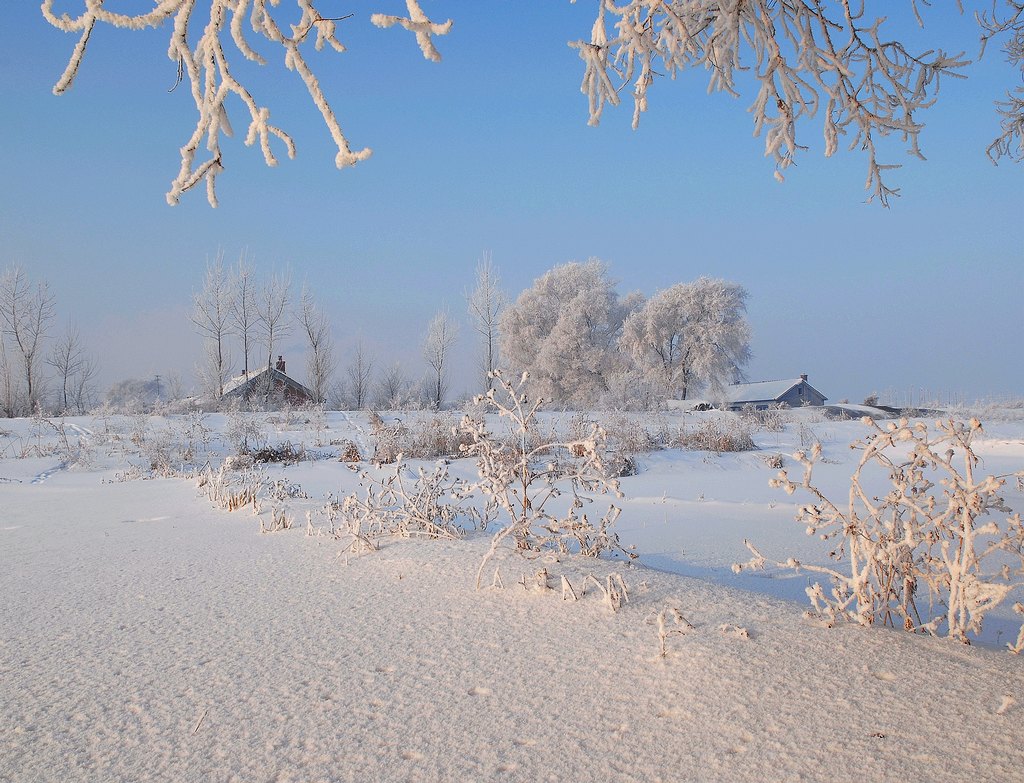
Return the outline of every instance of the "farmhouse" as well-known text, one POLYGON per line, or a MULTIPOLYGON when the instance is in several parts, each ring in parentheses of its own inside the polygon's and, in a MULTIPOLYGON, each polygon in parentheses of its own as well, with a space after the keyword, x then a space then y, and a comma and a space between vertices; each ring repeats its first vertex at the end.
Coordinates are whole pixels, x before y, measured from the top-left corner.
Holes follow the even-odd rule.
POLYGON ((740 410, 748 405, 760 410, 764 410, 774 405, 784 404, 790 407, 813 406, 822 406, 827 398, 807 382, 809 377, 805 374, 796 379, 765 381, 741 384, 733 384, 725 388, 724 407, 729 410, 740 410))
POLYGON ((254 371, 234 377, 224 385, 223 398, 238 397, 245 401, 267 399, 292 405, 300 405, 316 402, 314 393, 309 389, 285 373, 286 364, 282 356, 279 356, 275 366, 264 368, 258 372, 254 371))

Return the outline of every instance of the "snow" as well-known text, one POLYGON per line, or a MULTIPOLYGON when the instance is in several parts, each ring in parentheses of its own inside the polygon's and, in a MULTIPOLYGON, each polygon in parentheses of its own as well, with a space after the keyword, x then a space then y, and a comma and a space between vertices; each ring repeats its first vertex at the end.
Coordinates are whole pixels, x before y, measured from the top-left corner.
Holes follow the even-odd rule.
MULTIPOLYGON (((68 464, 44 447, 52 432, 24 419, 0 424, 0 705, 0 780, 236 781, 691 780, 1011 780, 1024 765, 1024 671, 1021 660, 998 647, 1017 633, 1006 611, 973 647, 885 629, 843 625, 829 629, 803 617, 805 576, 777 573, 732 575, 730 565, 747 557, 744 536, 772 555, 825 563, 823 546, 793 521, 795 499, 769 488, 765 454, 792 452, 810 428, 823 444, 822 486, 841 493, 855 457, 846 445, 864 433, 860 423, 819 421, 800 410, 782 432, 754 434, 761 451, 719 455, 670 449, 639 456, 640 474, 621 480, 626 497, 617 530, 624 544, 637 544, 641 565, 546 555, 530 561, 504 548, 494 560, 504 588, 473 589, 477 566, 491 541, 488 532, 453 541, 385 539, 378 552, 346 557, 333 537, 304 535, 304 526, 263 536, 250 508, 230 513, 215 508, 190 479, 122 480, 141 459, 124 434, 139 421, 68 419, 95 440, 88 463, 68 464), (613 614, 593 585, 582 595, 587 574, 602 582, 615 573, 627 584, 629 601, 613 614), (666 657, 659 656, 658 614, 664 619, 666 657), (570 583, 580 600, 563 600, 561 577, 570 583), (551 591, 536 588, 539 569, 546 568, 551 591), (670 619, 674 608, 692 629, 670 619)), ((300 485, 310 499, 295 499, 295 514, 355 489, 356 473, 333 459, 268 468, 268 474, 300 485)), ((301 415, 267 437, 326 455, 332 441, 369 439, 364 413, 330 413, 326 433, 307 431, 301 415)), ((993 422, 979 446, 987 473, 1020 469, 1024 455, 1024 422, 993 422)), ((153 417, 148 432, 175 426, 174 417, 153 417)), ((1020 488, 1006 487, 1010 506, 1024 508, 1020 488)), ((229 418, 210 415, 206 423, 221 434, 229 418)), ((456 460, 452 472, 472 473, 472 466, 456 460)))

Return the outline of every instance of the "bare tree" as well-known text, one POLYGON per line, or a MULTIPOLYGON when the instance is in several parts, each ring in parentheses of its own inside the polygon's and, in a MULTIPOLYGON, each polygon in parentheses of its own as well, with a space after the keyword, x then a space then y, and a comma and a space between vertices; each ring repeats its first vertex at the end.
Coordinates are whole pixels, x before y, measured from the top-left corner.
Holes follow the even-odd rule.
MULTIPOLYGON (((258 327, 262 343, 267 353, 267 371, 273 367, 274 348, 277 342, 290 333, 292 324, 289 313, 289 307, 291 300, 291 276, 289 270, 274 274, 264 285, 257 300, 258 327)), ((268 383, 265 395, 268 402, 271 392, 271 385, 268 383)))
POLYGON ((353 357, 345 371, 349 381, 350 402, 355 410, 361 410, 367 406, 373 367, 373 359, 368 356, 363 342, 361 338, 356 341, 353 357))
MULTIPOLYGON (((886 17, 868 16, 894 4, 815 0, 748 0, 728 3, 705 0, 597 0, 598 14, 587 40, 572 42, 584 65, 582 91, 588 96, 590 125, 599 123, 605 105, 618 105, 623 94, 632 96, 634 128, 648 107, 648 91, 660 75, 672 77, 688 68, 707 70, 710 89, 739 97, 746 73, 757 92, 749 109, 756 134, 764 134, 765 154, 774 159, 779 180, 802 148, 797 130, 813 117, 822 116, 825 156, 833 155, 845 135, 849 148, 863 150, 868 158, 867 190, 884 205, 899 191, 883 182, 883 175, 898 164, 878 162, 876 144, 888 135, 905 141, 909 153, 920 156, 921 114, 936 102, 941 77, 960 77, 971 61, 926 41, 919 52, 911 51, 886 17)), ((105 9, 103 0, 84 0, 81 16, 53 13, 54 0, 44 0, 41 13, 52 26, 80 37, 53 92, 60 95, 72 85, 97 23, 137 30, 158 27, 172 19, 167 53, 190 84, 198 116, 192 135, 180 148, 181 165, 166 198, 175 205, 183 192, 205 182, 208 201, 216 207, 215 180, 225 167, 220 134, 229 135, 228 99, 237 95, 248 112, 247 145, 258 141, 267 165, 278 163, 272 145, 280 144, 290 158, 296 153, 291 136, 269 122, 270 113, 236 77, 232 59, 240 55, 262 65, 265 61, 245 36, 247 30, 284 50, 286 64, 298 74, 323 118, 337 149, 335 164, 339 169, 369 158, 371 149, 352 149, 305 56, 306 47, 345 49, 336 36, 338 19, 322 16, 320 0, 295 0, 286 11, 265 0, 152 0, 152 9, 123 14, 105 9), (288 11, 300 18, 291 25, 277 22, 288 11), (203 31, 189 40, 189 31, 203 31)), ((957 2, 961 14, 970 5, 981 28, 981 47, 1000 40, 1012 66, 1024 69, 1024 3, 1019 0, 957 2)), ((1003 131, 987 149, 993 160, 1024 157, 1024 88, 1018 86, 996 105, 1003 131)), ((432 23, 416 0, 406 0, 408 17, 372 13, 370 23, 382 28, 399 26, 413 33, 426 59, 441 60, 432 36, 448 34, 453 22, 432 23)), ((909 0, 918 24, 923 27, 926 15, 956 13, 955 9, 931 10, 927 1, 909 0)))
POLYGON ((64 334, 57 339, 46 362, 56 371, 60 389, 60 408, 62 413, 66 414, 71 411, 76 399, 76 391, 79 387, 78 378, 84 370, 91 366, 78 330, 74 324, 69 324, 64 334))
POLYGON ((199 373, 205 380, 210 392, 219 400, 223 395, 224 384, 229 376, 230 360, 227 343, 231 325, 235 294, 227 271, 224 266, 222 253, 218 253, 214 262, 208 262, 202 290, 194 295, 192 322, 208 342, 205 358, 199 373))
POLYGON ((310 390, 314 393, 317 402, 321 403, 325 401, 335 367, 334 350, 330 322, 327 316, 317 305, 311 291, 304 285, 301 293, 299 319, 308 342, 310 351, 307 361, 307 378, 310 390))
POLYGON ((480 338, 482 387, 486 391, 493 387, 493 372, 498 368, 499 326, 500 313, 507 302, 505 295, 501 290, 499 274, 488 250, 476 267, 476 284, 473 290, 466 294, 468 309, 474 328, 480 338))
POLYGON ((430 377, 430 402, 435 409, 440 409, 448 390, 446 371, 447 360, 452 346, 457 338, 458 330, 457 324, 452 320, 446 311, 441 311, 435 315, 429 323, 423 346, 423 356, 431 370, 430 377))
POLYGON ((232 281, 234 292, 231 314, 232 329, 241 342, 243 365, 243 371, 247 377, 250 371, 249 359, 255 340, 255 334, 258 321, 257 304, 257 290, 253 265, 243 253, 239 258, 237 266, 232 275, 232 281))
MULTIPOLYGON (((33 285, 23 267, 14 264, 6 270, 0 278, 0 318, 5 336, 9 341, 21 366, 25 404, 20 406, 16 403, 11 407, 28 413, 34 410, 40 398, 40 363, 47 330, 54 316, 55 299, 46 282, 40 282, 33 285)), ((12 396, 16 401, 20 392, 15 385, 12 396)), ((8 369, 12 370, 8 357, 8 369)))
POLYGON ((94 356, 86 354, 74 379, 74 383, 71 389, 71 402, 76 412, 80 415, 86 412, 95 398, 95 390, 93 382, 99 370, 98 362, 94 356))
POLYGON ((400 409, 408 402, 411 390, 411 384, 400 361, 392 365, 379 377, 375 397, 375 406, 384 409, 400 409))

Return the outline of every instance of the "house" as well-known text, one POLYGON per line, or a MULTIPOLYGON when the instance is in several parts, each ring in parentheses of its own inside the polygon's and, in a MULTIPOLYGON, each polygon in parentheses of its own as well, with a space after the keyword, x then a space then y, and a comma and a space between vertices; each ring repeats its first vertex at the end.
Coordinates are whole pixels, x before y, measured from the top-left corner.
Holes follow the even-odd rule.
POLYGON ((733 384, 725 388, 723 401, 725 409, 737 411, 749 405, 759 410, 783 404, 789 407, 814 406, 822 406, 827 398, 808 383, 808 376, 804 374, 797 379, 778 380, 739 384, 733 384))
POLYGON ((275 366, 237 376, 226 383, 223 390, 223 399, 238 397, 247 402, 251 400, 260 401, 268 398, 275 402, 283 402, 295 406, 317 402, 314 393, 302 384, 288 376, 285 371, 286 364, 282 356, 279 356, 275 366))

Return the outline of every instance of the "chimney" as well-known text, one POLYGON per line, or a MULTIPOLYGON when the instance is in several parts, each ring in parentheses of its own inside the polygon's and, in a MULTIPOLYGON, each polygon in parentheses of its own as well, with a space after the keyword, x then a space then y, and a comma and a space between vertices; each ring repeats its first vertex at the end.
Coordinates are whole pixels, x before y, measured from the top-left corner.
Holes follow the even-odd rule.
POLYGON ((276 364, 276 369, 284 374, 286 365, 285 361, 283 360, 283 356, 279 355, 276 364))
MULTIPOLYGON (((806 374, 801 374, 800 376, 800 380, 804 382, 808 382, 808 375, 806 374)), ((281 369, 283 370, 283 365, 281 369)))

